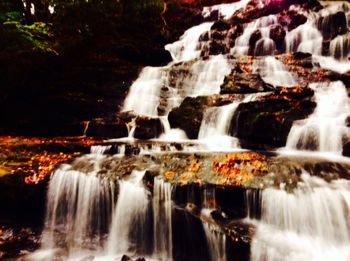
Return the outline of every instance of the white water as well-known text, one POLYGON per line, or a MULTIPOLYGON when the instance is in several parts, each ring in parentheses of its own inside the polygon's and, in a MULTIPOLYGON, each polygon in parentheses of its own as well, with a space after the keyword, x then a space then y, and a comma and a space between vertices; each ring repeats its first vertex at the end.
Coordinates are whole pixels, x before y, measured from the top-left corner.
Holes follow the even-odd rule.
MULTIPOLYGON (((99 176, 100 162, 108 148, 96 146, 91 149, 92 155, 85 156, 89 159, 84 168, 92 170, 79 172, 66 165, 53 174, 48 191, 48 209, 43 237, 42 250, 33 256, 33 260, 50 260, 62 254, 67 260, 120 260, 120 256, 126 253, 134 258, 143 253, 147 243, 152 236, 147 235, 147 218, 151 205, 153 216, 153 257, 162 260, 172 260, 172 220, 171 185, 155 178, 153 202, 149 202, 149 194, 141 182, 145 171, 134 171, 128 180, 120 180, 117 204, 114 183, 99 176)), ((329 184, 322 180, 303 175, 303 183, 291 194, 281 190, 268 189, 262 194, 263 208, 261 221, 255 221, 258 225, 252 246, 252 260, 345 260, 350 255, 349 228, 348 222, 350 210, 349 183, 341 180, 329 184)), ((218 94, 225 76, 231 72, 231 65, 227 56, 218 55, 200 59, 201 50, 206 44, 199 41, 200 36, 205 33, 210 34, 211 22, 192 27, 176 42, 166 46, 174 60, 169 65, 162 67, 146 67, 131 87, 122 111, 132 111, 140 115, 160 117, 164 130, 161 140, 171 141, 187 139, 183 131, 171 129, 166 117, 170 110, 179 105, 185 97, 218 94), (185 72, 173 76, 169 74, 181 61, 185 72), (157 109, 165 99, 165 112, 160 116, 157 109), (164 94, 164 88, 168 88, 168 94, 164 94), (171 81, 170 77, 176 77, 175 81, 171 81)), ((349 100, 344 85, 338 82, 329 84, 315 84, 310 86, 316 91, 315 98, 318 106, 309 119, 295 123, 288 137, 287 149, 312 149, 340 154, 343 142, 350 137, 345 122, 349 109, 349 100)), ((331 41, 329 56, 321 56, 323 38, 317 26, 318 18, 342 10, 340 5, 335 8, 327 8, 317 13, 306 13, 308 22, 287 33, 285 42, 287 51, 311 52, 315 63, 320 63, 321 67, 345 73, 350 68, 348 35, 339 36, 331 41)), ((227 135, 232 116, 239 103, 235 102, 226 106, 211 108, 205 111, 199 138, 209 144, 209 150, 219 150, 236 148, 240 145, 235 138, 227 135)), ((260 30, 262 37, 254 47, 254 55, 272 55, 276 48, 270 37, 270 28, 278 23, 275 15, 261 18, 246 25, 243 35, 236 40, 236 45, 230 52, 236 56, 247 55, 249 48, 249 41, 254 31, 260 30)), ((203 223, 211 260, 226 260, 226 236, 214 226, 210 213, 215 207, 215 194, 206 193, 202 216, 207 222, 203 223)), ((253 66, 266 82, 276 86, 297 86, 297 80, 278 59, 271 56, 265 56, 253 66)), ((245 7, 248 1, 244 0, 236 3, 216 6, 202 10, 205 17, 216 10, 227 20, 237 9, 245 7)), ((163 151, 158 144, 150 147, 141 147, 140 154, 163 151)), ((134 127, 130 124, 129 139, 133 140, 134 127)), ((252 219, 256 215, 249 209, 248 217, 252 219)), ((169 145, 166 149, 171 151, 175 148, 169 145)), ((119 151, 124 155, 125 147, 119 151)))
POLYGON ((134 252, 138 249, 142 249, 142 243, 146 242, 147 237, 146 232, 146 214, 148 207, 148 193, 142 183, 142 179, 146 171, 133 171, 128 180, 121 180, 119 183, 119 192, 118 199, 113 217, 107 245, 107 250, 109 255, 113 255, 134 252))
POLYGON ((195 96, 193 97, 204 95, 218 94, 220 91, 220 86, 223 82, 225 76, 231 72, 231 67, 227 60, 225 56, 220 55, 210 57, 208 61, 199 61, 194 64, 191 69, 190 75, 191 73, 192 77, 185 84, 190 91, 187 91, 188 95, 185 96, 195 96))
POLYGON ((341 154, 344 142, 348 141, 350 137, 350 131, 346 124, 346 119, 350 113, 350 99, 348 98, 346 88, 342 82, 334 82, 327 84, 328 83, 311 84, 310 87, 315 91, 315 100, 317 103, 314 113, 304 120, 296 121, 293 126, 288 136, 286 148, 289 149, 312 150, 326 152, 332 152, 337 154, 341 154))
POLYGON ((292 74, 286 68, 283 63, 276 59, 276 58, 272 56, 268 56, 260 60, 255 61, 254 67, 254 71, 258 72, 261 76, 264 81, 276 87, 281 86, 286 87, 290 87, 298 85, 292 74))
POLYGON ((223 17, 225 19, 230 19, 234 13, 238 10, 243 8, 248 4, 250 0, 240 0, 242 1, 234 2, 235 3, 221 4, 212 6, 204 7, 202 13, 203 17, 205 18, 209 17, 212 12, 214 11, 218 11, 219 13, 219 17, 223 17))
POLYGON ((79 172, 71 169, 71 166, 65 165, 53 173, 50 182, 47 195, 47 209, 44 232, 43 233, 41 251, 33 254, 32 260, 49 260, 54 259, 56 248, 59 246, 66 246, 68 251, 68 258, 75 255, 85 249, 99 249, 99 242, 103 240, 104 233, 107 232, 111 214, 114 208, 114 194, 115 188, 114 183, 106 178, 102 178, 97 175, 99 167, 99 157, 93 155, 83 156, 94 163, 91 172, 87 173, 79 172))
POLYGON ((158 178, 154 178, 153 213, 153 229, 154 245, 153 256, 158 258, 161 260, 172 260, 172 217, 171 184, 163 181, 165 180, 158 178))
MULTIPOLYGON (((328 16, 340 12, 344 12, 347 19, 348 27, 350 26, 350 3, 346 2, 321 2, 325 7, 318 12, 310 12, 296 8, 298 12, 307 16, 307 22, 304 24, 287 33, 285 40, 286 48, 286 52, 296 51, 310 53, 313 55, 314 62, 320 64, 322 68, 335 71, 341 73, 343 73, 350 70, 350 62, 347 58, 349 57, 349 49, 350 47, 349 34, 340 35, 331 40, 329 50, 329 54, 325 56, 322 56, 322 45, 323 37, 320 30, 328 31, 330 26, 328 16)), ((338 30, 335 27, 334 30, 338 30)))
POLYGON ((349 181, 339 180, 328 183, 322 179, 315 177, 311 177, 307 174, 302 174, 302 181, 296 189, 291 193, 282 190, 272 189, 267 189, 262 192, 262 216, 261 221, 257 221, 257 230, 252 243, 252 251, 251 260, 262 260, 277 261, 281 260, 292 261, 321 261, 332 260, 336 261, 347 260, 350 255, 350 226, 348 221, 348 217, 350 210, 350 185, 349 181))
POLYGON ((180 38, 179 40, 171 44, 165 45, 165 49, 169 51, 175 63, 176 62, 180 62, 192 60, 200 56, 201 48, 199 41, 199 37, 206 32, 208 32, 213 24, 212 22, 206 22, 188 29, 180 38))
POLYGON ((340 35, 333 39, 330 44, 330 55, 342 61, 347 61, 349 57, 350 53, 350 33, 348 33, 344 35, 340 35))
POLYGON ((216 209, 216 194, 215 187, 205 187, 203 190, 202 201, 202 205, 201 216, 203 227, 205 234, 210 255, 210 261, 227 261, 226 246, 226 236, 220 228, 211 217, 211 212, 216 209))
POLYGON ((239 141, 235 138, 228 135, 231 120, 234 113, 240 102, 233 102, 231 104, 219 107, 213 107, 205 110, 199 133, 198 139, 202 140, 210 149, 215 150, 221 150, 227 148, 239 148, 239 141))
POLYGON ((240 148, 239 140, 236 138, 229 135, 229 131, 231 123, 234 113, 239 105, 239 104, 247 102, 255 101, 260 97, 266 95, 263 93, 258 93, 256 94, 248 94, 243 98, 233 102, 227 105, 216 107, 212 107, 205 110, 199 132, 198 138, 205 146, 208 150, 216 151, 231 150, 235 148, 240 148))
POLYGON ((226 249, 226 237, 221 231, 217 231, 215 230, 215 226, 212 226, 206 223, 203 223, 203 226, 207 240, 207 242, 209 249, 211 261, 225 261, 227 260, 226 249))
POLYGON ((266 55, 271 55, 275 49, 275 44, 270 38, 270 30, 272 26, 277 24, 278 20, 276 15, 272 15, 264 17, 260 18, 250 23, 245 26, 244 31, 242 35, 236 39, 235 44, 231 51, 231 53, 237 56, 247 55, 250 47, 249 42, 254 32, 259 31, 262 37, 256 44, 254 50, 253 48, 254 53, 266 55))
POLYGON ((312 13, 308 15, 308 19, 306 23, 302 25, 287 33, 285 40, 286 44, 286 52, 302 52, 309 53, 317 55, 320 55, 322 51, 322 46, 323 36, 317 28, 316 23, 316 14, 312 13))
POLYGON ((163 67, 145 67, 142 71, 138 79, 134 82, 130 88, 131 95, 127 96, 124 103, 123 111, 133 111, 136 113, 141 115, 156 116, 158 115, 157 109, 159 102, 160 88, 163 86, 165 74, 163 67))

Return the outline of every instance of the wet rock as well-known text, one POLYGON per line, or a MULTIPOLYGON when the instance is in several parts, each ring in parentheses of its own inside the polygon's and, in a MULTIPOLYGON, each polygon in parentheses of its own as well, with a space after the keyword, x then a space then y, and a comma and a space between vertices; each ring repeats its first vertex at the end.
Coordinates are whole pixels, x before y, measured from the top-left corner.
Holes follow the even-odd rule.
POLYGON ((341 75, 340 78, 340 79, 344 84, 347 88, 350 88, 350 71, 348 72, 347 72, 341 75))
POLYGON ((256 30, 251 36, 249 40, 249 49, 248 53, 251 55, 254 55, 254 51, 256 46, 256 43, 260 40, 262 36, 260 30, 256 30))
POLYGON ((162 132, 162 125, 159 119, 157 118, 153 118, 141 116, 138 116, 135 122, 136 126, 136 127, 134 135, 135 138, 140 139, 150 139, 158 137, 162 132))
POLYGON ((172 128, 179 128, 184 130, 187 136, 191 139, 197 139, 203 115, 203 110, 207 107, 208 103, 207 97, 200 96, 195 98, 189 97, 185 98, 180 107, 174 109, 170 112, 168 118, 169 122, 172 128))
POLYGON ((211 34, 211 38, 215 40, 224 40, 226 36, 226 34, 224 33, 222 33, 218 31, 213 31, 211 34))
POLYGON ((231 26, 230 25, 230 24, 222 20, 220 20, 216 22, 212 25, 211 30, 223 31, 228 30, 229 30, 231 26))
POLYGON ((342 154, 343 156, 350 157, 350 142, 348 142, 344 144, 342 154))
POLYGON ((312 55, 310 53, 296 52, 294 54, 293 52, 293 57, 296 59, 300 60, 301 59, 307 59, 312 58, 312 55))
POLYGON ((128 135, 128 130, 126 124, 122 119, 118 118, 117 118, 113 120, 103 119, 96 119, 90 122, 87 127, 86 132, 86 136, 95 137, 112 138, 116 138, 127 137, 128 135))
POLYGON ((337 12, 337 13, 329 15, 330 16, 323 17, 319 19, 317 25, 320 31, 322 32, 324 39, 329 40, 334 38, 338 35, 345 34, 347 31, 347 20, 346 16, 344 12, 337 12))
POLYGON ((273 27, 270 32, 270 38, 275 42, 277 50, 281 52, 283 52, 285 47, 284 46, 284 42, 286 34, 286 32, 283 28, 283 27, 278 25, 278 26, 273 27))
POLYGON ((123 255, 121 259, 121 261, 132 261, 132 259, 128 256, 127 255, 123 255))
POLYGON ((199 39, 200 42, 205 42, 209 40, 209 33, 208 32, 203 34, 202 34, 199 39))
POLYGON ((237 24, 237 25, 232 26, 228 33, 229 43, 230 44, 230 48, 234 47, 236 39, 243 33, 243 26, 241 24, 237 24))
POLYGON ((231 123, 231 134, 239 138, 243 147, 250 148, 260 148, 258 149, 284 146, 291 127, 295 120, 303 119, 312 113, 316 105, 311 99, 313 92, 306 88, 295 87, 297 88, 285 88, 277 89, 275 93, 265 97, 261 100, 247 103, 243 103, 238 106, 231 123))
POLYGON ((212 41, 210 44, 209 51, 209 55, 215 55, 224 54, 228 52, 229 50, 226 45, 223 41, 212 41))
POLYGON ((304 15, 294 12, 292 13, 288 13, 288 15, 290 18, 290 20, 288 24, 287 23, 288 29, 290 31, 305 23, 306 23, 307 19, 304 15))
POLYGON ((263 81, 259 74, 238 73, 234 73, 233 75, 226 76, 224 82, 221 86, 221 90, 220 93, 223 94, 230 94, 237 93, 241 94, 248 93, 262 92, 271 90, 274 88, 273 87, 263 81))

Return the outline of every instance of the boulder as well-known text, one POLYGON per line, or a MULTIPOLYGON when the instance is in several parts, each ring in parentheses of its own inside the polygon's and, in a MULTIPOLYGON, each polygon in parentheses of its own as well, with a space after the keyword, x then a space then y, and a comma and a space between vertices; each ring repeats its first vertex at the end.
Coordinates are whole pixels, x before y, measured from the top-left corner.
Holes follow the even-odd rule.
POLYGON ((288 29, 290 31, 305 23, 306 23, 307 19, 304 15, 294 12, 292 13, 288 13, 288 15, 290 18, 290 20, 288 24, 287 23, 288 29))
POLYGON ((350 142, 348 142, 344 144, 343 147, 342 155, 348 157, 350 157, 350 142))
POLYGON ((197 139, 199 131, 203 116, 203 111, 208 105, 208 101, 207 97, 203 96, 199 96, 194 98, 190 97, 185 98, 185 99, 180 106, 174 109, 169 113, 168 118, 170 124, 172 128, 179 128, 184 130, 187 136, 191 139, 197 139))
POLYGON ((274 27, 270 30, 270 38, 275 42, 276 48, 278 51, 283 52, 285 47, 284 46, 284 42, 286 34, 286 32, 283 28, 283 27, 279 25, 274 27))
POLYGON ((334 14, 330 14, 329 16, 323 17, 319 19, 317 25, 319 29, 322 33, 325 40, 329 40, 334 38, 338 35, 345 34, 347 31, 347 20, 346 16, 344 12, 338 12, 334 14))
POLYGON ((221 90, 220 93, 223 94, 238 94, 253 93, 260 92, 269 91, 273 89, 273 87, 263 81, 259 74, 237 73, 232 74, 234 75, 231 74, 225 77, 224 83, 220 86, 221 90))
POLYGON ((249 52, 248 50, 249 55, 254 55, 254 51, 256 46, 256 44, 262 37, 260 30, 255 30, 257 31, 254 31, 249 40, 249 52))
POLYGON ((209 55, 215 55, 224 54, 228 52, 229 50, 226 45, 225 42, 221 41, 217 41, 215 40, 210 43, 209 51, 209 55))
POLYGON ((85 133, 86 136, 94 137, 111 138, 116 138, 127 137, 128 135, 128 129, 126 123, 121 118, 118 118, 114 119, 95 119, 90 122, 87 126, 85 133))
POLYGON ((311 99, 313 95, 313 91, 307 88, 296 87, 294 88, 279 88, 271 95, 263 97, 262 100, 246 103, 241 103, 236 110, 231 123, 231 127, 230 131, 232 135, 238 137, 241 141, 241 145, 246 148, 264 149, 284 146, 288 135, 292 125, 295 120, 303 119, 312 113, 316 105, 311 99))
POLYGON ((162 126, 161 122, 159 118, 153 118, 142 116, 138 116, 135 122, 136 126, 134 136, 135 138, 144 140, 146 139, 150 139, 158 137, 162 132, 162 126))
POLYGON ((132 261, 132 259, 128 256, 127 255, 123 255, 121 259, 121 261, 132 261))
POLYGON ((228 30, 229 30, 231 26, 230 25, 229 23, 222 20, 220 20, 216 22, 212 25, 211 30, 223 31, 228 30))

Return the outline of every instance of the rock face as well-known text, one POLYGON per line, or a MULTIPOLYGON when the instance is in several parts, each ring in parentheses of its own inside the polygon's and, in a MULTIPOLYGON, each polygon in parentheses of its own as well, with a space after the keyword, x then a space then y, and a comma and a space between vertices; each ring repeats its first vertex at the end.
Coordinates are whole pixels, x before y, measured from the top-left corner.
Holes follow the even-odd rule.
POLYGON ((330 14, 329 16, 323 17, 318 21, 318 26, 322 33, 325 40, 330 40, 334 38, 338 35, 345 34, 348 30, 347 24, 347 20, 346 16, 344 12, 338 12, 334 14, 330 14))
POLYGON ((116 138, 127 137, 128 135, 128 130, 125 122, 118 118, 114 120, 98 119, 96 119, 90 122, 87 127, 86 132, 86 136, 98 137, 109 138, 116 138))
POLYGON ((226 76, 224 82, 220 87, 221 89, 220 93, 223 94, 230 94, 235 93, 242 94, 269 91, 273 89, 271 85, 267 84, 264 82, 259 74, 249 73, 238 73, 234 70, 235 71, 232 71, 230 75, 226 76))
POLYGON ((307 88, 296 87, 294 88, 278 88, 273 94, 263 97, 262 100, 246 103, 241 103, 235 112, 231 125, 231 134, 237 137, 241 140, 241 145, 246 148, 251 148, 262 149, 272 147, 280 147, 285 145, 288 134, 292 125, 294 120, 303 119, 313 112, 316 104, 309 99, 313 96, 313 91, 307 88))
POLYGON ((207 97, 197 97, 195 98, 187 97, 178 108, 173 109, 168 116, 169 122, 172 128, 180 128, 184 130, 187 136, 191 139, 197 139, 201 123, 203 117, 203 113, 204 109, 208 106, 208 101, 207 97))
POLYGON ((159 119, 160 118, 154 118, 144 117, 138 116, 140 117, 137 117, 135 122, 136 126, 135 130, 134 137, 138 139, 150 139, 158 137, 161 134, 162 130, 162 125, 159 119))

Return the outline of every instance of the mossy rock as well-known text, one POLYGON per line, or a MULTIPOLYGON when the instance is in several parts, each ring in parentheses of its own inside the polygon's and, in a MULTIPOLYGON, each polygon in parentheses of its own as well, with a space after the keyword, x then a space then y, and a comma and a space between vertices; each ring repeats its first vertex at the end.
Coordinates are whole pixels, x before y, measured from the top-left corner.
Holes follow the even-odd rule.
POLYGON ((199 131, 203 116, 203 113, 206 108, 211 105, 211 99, 206 96, 200 96, 195 98, 189 97, 185 98, 185 99, 180 106, 172 110, 169 114, 168 118, 170 124, 172 128, 179 128, 184 130, 187 136, 191 139, 197 139, 199 131))
POLYGON ((290 130, 294 121, 306 118, 306 117, 312 113, 316 105, 311 99, 313 93, 310 89, 305 88, 298 94, 294 92, 292 87, 287 90, 290 93, 284 93, 278 90, 272 95, 266 96, 262 100, 246 103, 241 103, 235 112, 231 125, 231 135, 238 137, 241 141, 242 146, 248 148, 263 149, 281 147, 285 145, 290 130))

